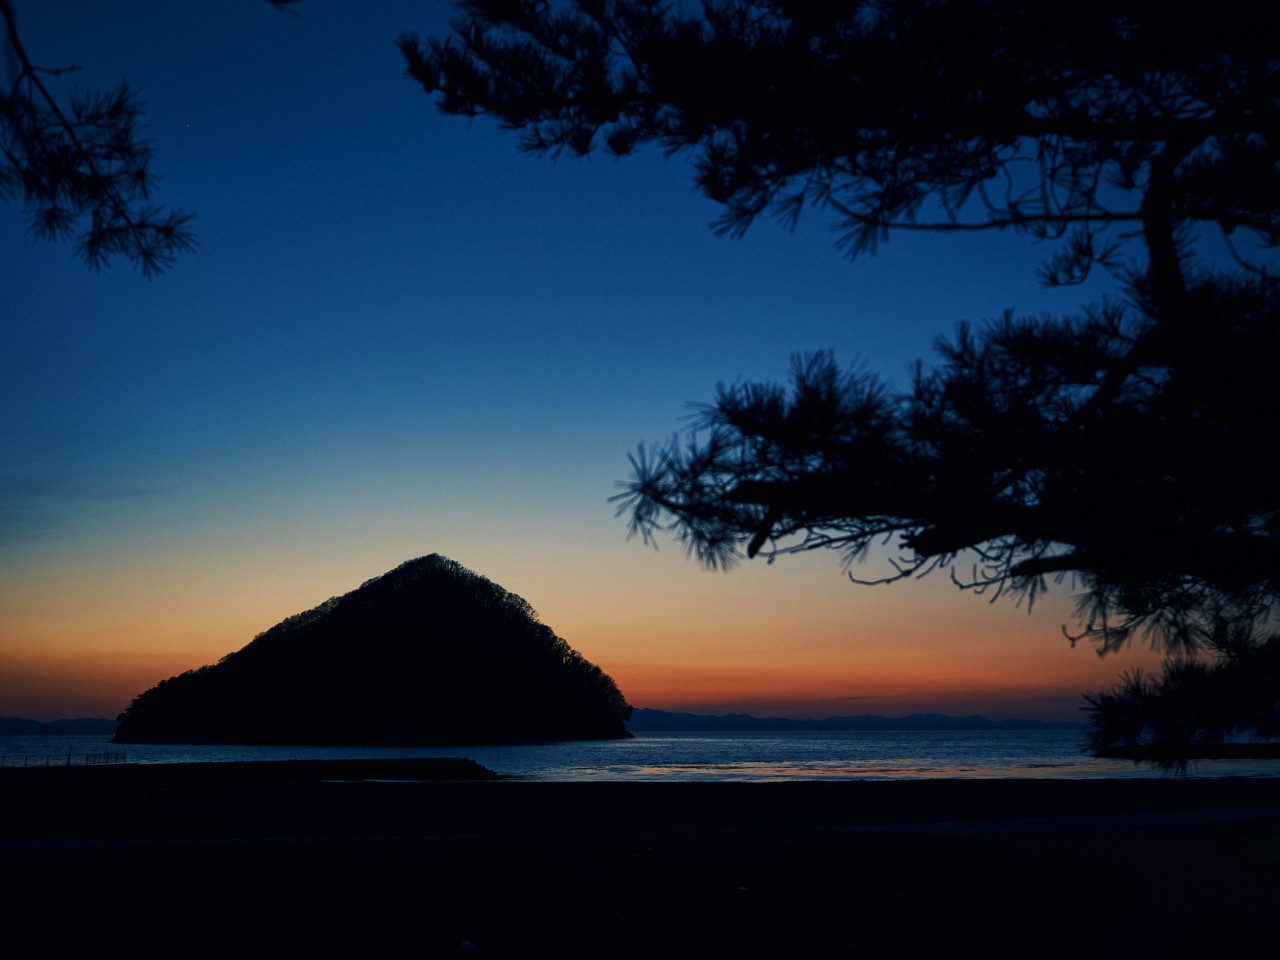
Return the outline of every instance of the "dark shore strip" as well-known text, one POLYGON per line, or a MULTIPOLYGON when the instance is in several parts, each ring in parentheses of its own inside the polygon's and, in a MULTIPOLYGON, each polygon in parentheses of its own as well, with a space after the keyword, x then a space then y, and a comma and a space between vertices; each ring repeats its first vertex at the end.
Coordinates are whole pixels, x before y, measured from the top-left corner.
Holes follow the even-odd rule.
POLYGON ((1280 779, 1006 780, 711 782, 543 782, 489 777, 471 764, 373 760, 14 769, 0 772, 0 896, 13 918, 5 939, 6 957, 356 957, 756 958, 1095 958, 1269 955, 1280 947, 1273 906, 1280 901, 1280 877, 1244 860, 1280 837, 1280 779))
POLYGON ((1280 778, 1167 778, 1119 780, 961 780, 722 782, 603 781, 548 782, 505 779, 468 760, 379 759, 0 769, 0 838, 73 837, 398 836, 409 837, 738 830, 842 830, 929 824, 952 825, 1113 817, 1166 817, 1226 809, 1280 817, 1280 778))
POLYGON ((402 780, 409 781, 474 780, 495 778, 496 774, 472 760, 463 758, 371 758, 208 762, 163 764, 55 764, 0 768, 0 785, 30 784, 43 779, 51 789, 60 784, 96 789, 106 785, 202 781, 240 782, 364 780, 402 780))

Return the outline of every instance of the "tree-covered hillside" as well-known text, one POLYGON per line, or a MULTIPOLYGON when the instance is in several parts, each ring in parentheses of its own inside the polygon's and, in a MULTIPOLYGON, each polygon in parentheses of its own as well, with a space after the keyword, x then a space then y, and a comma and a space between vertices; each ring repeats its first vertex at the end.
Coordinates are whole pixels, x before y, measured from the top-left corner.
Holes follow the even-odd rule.
POLYGON ((528 602, 446 558, 432 554, 406 563, 352 591, 285 620, 218 662, 165 680, 134 699, 121 717, 115 742, 394 744, 463 744, 623 737, 630 708, 612 680, 539 621, 528 602))

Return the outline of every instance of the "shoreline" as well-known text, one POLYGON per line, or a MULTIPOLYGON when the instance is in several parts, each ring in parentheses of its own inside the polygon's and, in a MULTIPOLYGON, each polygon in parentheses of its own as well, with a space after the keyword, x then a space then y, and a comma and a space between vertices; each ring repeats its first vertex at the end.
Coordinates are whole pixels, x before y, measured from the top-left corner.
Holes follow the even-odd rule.
MULTIPOLYGON (((8 944, 10 957, 48 957, 51 929, 63 950, 94 956, 187 956, 585 957, 849 957, 1118 958, 1280 948, 1273 907, 1280 899, 1280 871, 1262 872, 1237 851, 1280 842, 1280 778, 1084 780, 725 781, 540 781, 498 777, 404 780, 376 776, 407 772, 394 762, 299 761, 0 769, 0 846, 6 861, 0 894, 22 923, 8 944)), ((418 774, 447 772, 429 763, 418 774)))
POLYGON ((907 827, 1027 829, 1030 824, 1077 823, 1123 818, 1140 823, 1161 819, 1280 817, 1280 778, 972 779, 725 781, 547 781, 500 776, 466 759, 363 759, 0 768, 0 841, 23 838, 293 836, 468 836, 636 831, 893 829, 907 827))

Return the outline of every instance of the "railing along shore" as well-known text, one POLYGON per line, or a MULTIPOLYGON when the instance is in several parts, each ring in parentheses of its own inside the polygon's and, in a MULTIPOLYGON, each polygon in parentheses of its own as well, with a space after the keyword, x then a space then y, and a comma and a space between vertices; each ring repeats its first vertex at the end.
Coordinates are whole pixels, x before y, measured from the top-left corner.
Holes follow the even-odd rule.
POLYGON ((97 753, 84 753, 50 754, 0 755, 0 768, 12 767, 93 766, 127 764, 127 753, 122 751, 112 751, 97 753))

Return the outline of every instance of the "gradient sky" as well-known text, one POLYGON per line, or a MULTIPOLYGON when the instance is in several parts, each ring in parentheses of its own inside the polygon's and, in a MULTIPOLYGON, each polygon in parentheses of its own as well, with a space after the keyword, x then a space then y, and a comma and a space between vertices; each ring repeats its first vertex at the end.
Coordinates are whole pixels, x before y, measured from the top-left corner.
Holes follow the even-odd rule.
POLYGON ((1019 236, 896 236, 878 256, 851 263, 835 249, 830 221, 811 211, 794 233, 763 221, 742 241, 714 237, 715 205, 693 193, 687 163, 651 152, 623 161, 528 158, 489 121, 445 117, 404 73, 393 42, 400 31, 443 32, 450 14, 447 2, 306 0, 292 16, 256 0, 99 2, 15 1, 28 51, 43 66, 81 65, 76 84, 107 88, 126 76, 141 92, 164 204, 195 211, 200 248, 153 282, 122 262, 99 275, 76 260, 72 246, 28 239, 20 209, 0 210, 0 716, 112 716, 158 679, 216 660, 279 621, 417 556, 440 552, 527 599, 558 634, 613 676, 632 704, 672 709, 802 716, 923 711, 1077 719, 1081 693, 1110 685, 1122 670, 1159 659, 1143 647, 1105 659, 1062 638, 1074 602, 1067 584, 1031 612, 955 590, 944 575, 876 589, 849 584, 834 553, 751 562, 728 574, 704 571, 670 542, 657 551, 629 540, 609 501, 637 442, 665 439, 720 380, 783 378, 792 352, 828 348, 902 383, 910 363, 962 320, 1068 311, 1107 288, 1044 290, 1033 271, 1050 250, 1019 236))

